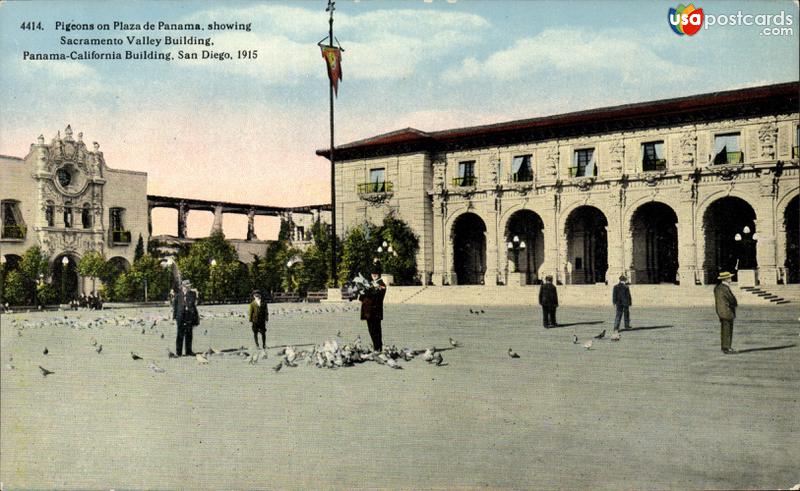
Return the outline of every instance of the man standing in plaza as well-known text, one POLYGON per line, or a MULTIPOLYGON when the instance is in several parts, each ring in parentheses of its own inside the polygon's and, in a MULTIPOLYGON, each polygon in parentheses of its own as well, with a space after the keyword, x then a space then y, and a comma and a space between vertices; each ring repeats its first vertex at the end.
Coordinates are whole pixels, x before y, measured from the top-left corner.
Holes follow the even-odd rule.
POLYGON ((540 287, 539 294, 539 303, 542 309, 543 319, 543 327, 546 328, 557 327, 556 316, 556 310, 558 306, 558 299, 557 290, 553 283, 553 278, 550 274, 545 277, 545 283, 540 287))
POLYGON ((382 351, 382 332, 381 323, 383 316, 383 305, 387 287, 381 276, 382 272, 380 263, 374 263, 372 271, 372 286, 358 297, 362 303, 360 319, 367 321, 368 331, 371 337, 374 351, 382 351))
POLYGON ((251 324, 253 335, 257 348, 259 347, 258 336, 259 332, 261 335, 262 343, 261 348, 266 350, 266 325, 269 317, 267 304, 262 298, 260 290, 256 290, 252 293, 253 299, 249 307, 249 320, 251 324))
POLYGON ((192 329, 199 324, 199 314, 197 310, 197 295, 195 290, 191 289, 191 282, 188 280, 183 280, 180 288, 176 294, 173 303, 173 316, 177 325, 176 354, 181 357, 183 353, 187 356, 194 356, 192 349, 192 329))
POLYGON ((619 283, 614 286, 612 294, 612 301, 616 311, 613 336, 618 339, 620 321, 624 316, 625 329, 630 329, 630 316, 629 309, 632 304, 632 300, 626 277, 623 275, 619 277, 619 283))
POLYGON ((721 328, 721 349, 724 354, 734 354, 738 351, 731 349, 732 342, 733 324, 736 314, 737 301, 730 289, 730 283, 733 275, 728 272, 721 272, 718 277, 719 282, 714 289, 715 305, 717 314, 720 320, 721 328))

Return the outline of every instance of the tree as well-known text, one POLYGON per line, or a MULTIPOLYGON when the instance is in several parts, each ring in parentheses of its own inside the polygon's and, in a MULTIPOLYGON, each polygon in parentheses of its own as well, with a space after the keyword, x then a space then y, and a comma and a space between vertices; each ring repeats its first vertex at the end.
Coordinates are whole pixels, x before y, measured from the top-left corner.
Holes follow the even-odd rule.
POLYGON ((177 264, 183 278, 190 280, 193 284, 207 299, 214 300, 236 296, 235 292, 241 289, 240 282, 245 282, 244 288, 248 287, 246 270, 241 267, 238 261, 238 255, 233 245, 228 242, 221 233, 217 232, 192 244, 186 252, 178 257, 177 264), (215 266, 211 266, 213 259, 215 266))
POLYGON ((103 254, 97 251, 90 251, 83 255, 83 256, 78 263, 78 271, 83 277, 92 277, 92 292, 96 291, 96 278, 102 278, 106 275, 107 263, 103 254))
POLYGON ((365 276, 368 276, 374 260, 379 242, 377 241, 379 229, 375 226, 369 223, 365 223, 358 227, 351 229, 347 234, 343 242, 342 253, 338 271, 340 283, 347 282, 360 273, 365 276))
POLYGON ((29 293, 28 300, 33 303, 38 299, 37 286, 39 284, 40 274, 42 279, 49 275, 49 264, 48 259, 39 246, 33 246, 24 253, 19 265, 19 269, 26 289, 29 293))
POLYGON ((145 254, 145 250, 143 240, 141 233, 140 232, 134 254, 134 261, 138 260, 139 259, 145 254))
POLYGON ((384 220, 380 227, 367 223, 348 232, 343 242, 341 258, 339 264, 339 282, 347 282, 360 273, 367 277, 375 259, 381 260, 383 272, 393 274, 396 285, 412 284, 418 281, 417 275, 416 256, 419 249, 419 242, 418 238, 404 221, 389 214, 384 220), (392 252, 387 251, 391 245, 392 252), (384 248, 383 242, 387 244, 384 248))
POLYGON ((157 299, 161 300, 166 299, 170 288, 171 280, 171 272, 163 267, 159 259, 149 254, 144 254, 141 258, 135 260, 126 280, 131 282, 135 292, 134 297, 144 299, 145 284, 147 287, 147 300, 152 299, 157 299))
POLYGON ((3 301, 8 303, 11 305, 19 305, 25 303, 26 291, 23 275, 17 270, 11 270, 4 274, 4 284, 2 285, 3 301))

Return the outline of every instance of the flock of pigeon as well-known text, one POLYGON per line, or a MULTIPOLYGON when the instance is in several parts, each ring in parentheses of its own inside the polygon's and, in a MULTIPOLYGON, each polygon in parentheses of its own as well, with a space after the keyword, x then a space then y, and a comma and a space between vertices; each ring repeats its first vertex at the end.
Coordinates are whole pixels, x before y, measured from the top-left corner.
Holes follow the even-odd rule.
MULTIPOLYGON (((441 351, 461 347, 460 343, 450 338, 450 348, 438 349, 433 346, 423 349, 399 348, 390 345, 377 353, 364 344, 359 335, 353 342, 345 343, 339 331, 336 337, 310 349, 300 349, 294 346, 282 347, 277 353, 278 363, 271 368, 277 373, 285 367, 296 367, 301 364, 330 369, 348 367, 367 362, 373 362, 394 369, 403 369, 401 362, 409 362, 419 357, 429 364, 437 366, 447 366, 441 351)), ((22 317, 12 317, 10 321, 20 337, 26 329, 61 327, 77 331, 86 330, 101 330, 107 328, 128 328, 143 335, 153 333, 164 340, 165 334, 158 326, 163 323, 172 328, 170 316, 156 313, 132 316, 121 313, 116 314, 106 313, 91 319, 81 319, 64 315, 32 321, 22 317)), ((253 365, 269 358, 268 350, 258 349, 252 353, 243 347, 227 349, 208 348, 205 352, 193 354, 199 364, 205 365, 214 357, 238 357, 253 365)), ((329 313, 358 311, 358 305, 334 305, 314 307, 307 306, 276 308, 269 313, 273 317, 291 317, 329 313)), ((201 319, 232 319, 244 326, 247 321, 245 312, 231 310, 220 312, 200 312, 201 319)), ((606 334, 605 330, 582 344, 585 349, 591 350, 595 340, 604 339, 606 334)), ((103 353, 103 345, 92 335, 90 343, 97 355, 103 353)), ((155 373, 165 373, 166 370, 152 360, 145 366, 155 373)), ((40 365, 39 368, 44 378, 56 372, 40 365)), ((519 354, 509 347, 507 354, 512 359, 520 358, 519 354)), ((485 310, 469 308, 471 315, 483 315, 485 310)), ((145 359, 131 350, 131 360, 138 361, 145 359)), ((13 357, 10 357, 5 369, 14 370, 13 357)), ((619 342, 620 336, 616 331, 609 339, 619 342)), ((176 354, 168 349, 167 358, 179 358, 176 354)), ((577 335, 573 334, 573 344, 580 344, 577 335)), ((50 352, 46 346, 42 353, 46 355, 50 352)), ((208 334, 207 328, 202 334, 208 334)))

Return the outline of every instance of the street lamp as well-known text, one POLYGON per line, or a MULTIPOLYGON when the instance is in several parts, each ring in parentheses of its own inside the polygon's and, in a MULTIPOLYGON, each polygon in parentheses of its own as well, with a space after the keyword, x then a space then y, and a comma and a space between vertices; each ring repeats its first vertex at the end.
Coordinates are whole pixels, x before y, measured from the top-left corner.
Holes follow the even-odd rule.
POLYGON ((514 273, 519 272, 518 266, 519 258, 519 252, 525 250, 527 246, 524 240, 520 240, 519 236, 515 235, 511 241, 507 242, 507 250, 514 252, 514 273))
MULTIPOLYGON (((742 233, 737 233, 734 235, 734 239, 737 244, 737 260, 734 269, 738 270, 741 257, 744 255, 742 251, 747 250, 755 244, 759 238, 757 232, 753 231, 751 235, 751 228, 747 225, 742 228, 742 233)), ((749 269, 753 266, 749 262, 749 253, 744 266, 743 264, 743 269, 749 269)))
POLYGON ((62 293, 61 297, 62 303, 65 303, 65 284, 66 270, 69 264, 69 260, 67 256, 64 256, 61 261, 62 265, 61 276, 61 293, 62 293))
POLYGON ((217 263, 216 259, 212 258, 210 262, 210 265, 212 269, 211 274, 211 294, 212 300, 216 301, 216 290, 215 286, 216 282, 216 272, 215 274, 217 263))

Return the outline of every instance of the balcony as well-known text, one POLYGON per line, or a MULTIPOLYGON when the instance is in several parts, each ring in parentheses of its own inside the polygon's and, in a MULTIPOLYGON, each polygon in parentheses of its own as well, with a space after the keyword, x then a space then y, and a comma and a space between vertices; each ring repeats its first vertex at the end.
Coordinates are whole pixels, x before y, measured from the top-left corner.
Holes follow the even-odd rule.
POLYGON ((666 170, 666 159, 647 159, 642 162, 644 172, 653 171, 662 171, 666 170))
POLYGON ((717 154, 714 158, 713 165, 734 165, 743 163, 743 151, 737 151, 735 152, 721 152, 717 154))
POLYGON ((595 165, 593 175, 591 176, 586 175, 586 168, 574 166, 568 168, 569 173, 569 177, 597 177, 597 168, 595 165))
POLYGON ((475 176, 465 176, 453 178, 452 182, 453 186, 460 187, 470 187, 475 186, 477 181, 475 176))
POLYGON ((516 183, 521 182, 533 182, 533 174, 530 172, 518 172, 511 175, 512 181, 516 183))
POLYGON ((393 192, 393 183, 390 181, 380 181, 374 182, 361 183, 357 185, 358 195, 376 193, 389 193, 393 192))
POLYGON ((128 230, 123 230, 114 230, 110 232, 112 245, 123 245, 130 244, 131 240, 131 232, 128 230))
POLYGON ((2 239, 17 241, 22 241, 25 239, 27 232, 27 226, 23 224, 12 224, 8 225, 4 225, 2 228, 2 239))

